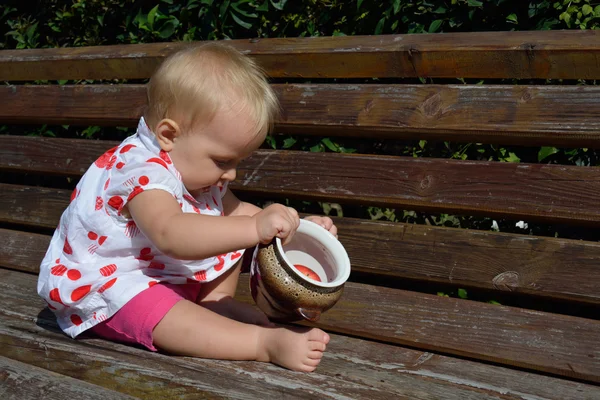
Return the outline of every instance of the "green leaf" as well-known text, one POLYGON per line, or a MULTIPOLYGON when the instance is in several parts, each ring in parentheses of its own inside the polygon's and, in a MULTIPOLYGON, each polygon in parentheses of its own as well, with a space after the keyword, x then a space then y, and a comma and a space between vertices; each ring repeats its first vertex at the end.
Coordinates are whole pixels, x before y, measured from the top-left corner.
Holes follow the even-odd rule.
POLYGON ((541 148, 538 153, 538 160, 539 162, 552 155, 557 153, 559 151, 557 148, 553 147, 541 147, 541 148))
POLYGON ((272 135, 268 135, 265 139, 267 143, 268 143, 271 148, 276 149, 276 143, 275 139, 272 135))
POLYGON ((590 5, 586 4, 584 5, 583 5, 581 10, 584 16, 585 15, 589 15, 589 14, 594 12, 593 8, 590 5))
POLYGON ((506 21, 510 23, 518 24, 518 19, 516 14, 513 13, 506 17, 506 21))
POLYGON ((229 7, 230 0, 227 0, 222 3, 220 8, 219 11, 219 18, 222 22, 225 16, 225 12, 226 12, 228 7, 229 7))
POLYGON ((247 17, 251 18, 255 18, 259 16, 255 13, 251 13, 245 12, 245 11, 240 9, 237 4, 231 4, 231 7, 241 15, 247 17))
POLYGON ((260 6, 256 8, 257 11, 268 12, 268 1, 266 0, 260 6))
POLYGON ((381 33, 383 30, 384 25, 385 21, 385 17, 382 17, 379 21, 375 29, 374 34, 377 35, 381 34, 381 33))
POLYGON ((151 29, 153 29, 153 26, 158 9, 159 5, 157 5, 153 8, 152 8, 148 14, 147 18, 148 24, 151 29))
POLYGON ((284 7, 287 2, 287 0, 281 0, 277 2, 272 0, 270 0, 272 5, 278 10, 282 11, 284 7))
POLYGON ((323 138, 321 141, 327 148, 334 152, 340 152, 340 148, 337 144, 332 142, 329 138, 323 138))
POLYGON ((459 288, 457 293, 460 298, 463 299, 467 299, 467 291, 465 289, 459 288))
POLYGON ((501 305, 502 304, 498 302, 493 300, 488 301, 489 304, 497 305, 501 305))
POLYGON ((357 10, 359 10, 361 5, 363 1, 364 0, 358 0, 357 3, 357 10))
POLYGON ((514 153, 513 152, 509 152, 509 156, 504 159, 504 161, 509 162, 516 162, 516 163, 520 162, 520 158, 514 153))
POLYGON ((283 148, 286 149, 287 149, 293 146, 297 141, 296 139, 290 137, 290 138, 285 139, 283 144, 283 148))
POLYGON ((434 33, 438 31, 442 25, 443 24, 443 20, 434 20, 430 25, 428 31, 430 33, 434 33))
POLYGON ((481 1, 475 0, 468 0, 468 2, 467 2, 469 7, 479 7, 483 6, 483 3, 481 1))
POLYGON ((179 20, 176 19, 178 18, 172 17, 172 19, 167 20, 161 27, 159 30, 159 37, 165 39, 171 37, 176 29, 179 25, 179 20))
POLYGON ((250 29, 252 26, 252 24, 244 21, 237 17, 235 13, 231 12, 230 14, 236 23, 246 29, 250 29))
POLYGON ((311 147, 310 150, 312 152, 323 152, 324 150, 323 146, 321 144, 317 144, 317 145, 311 147))
POLYGON ((393 12, 395 16, 398 12, 400 8, 400 0, 394 0, 393 7, 393 12))

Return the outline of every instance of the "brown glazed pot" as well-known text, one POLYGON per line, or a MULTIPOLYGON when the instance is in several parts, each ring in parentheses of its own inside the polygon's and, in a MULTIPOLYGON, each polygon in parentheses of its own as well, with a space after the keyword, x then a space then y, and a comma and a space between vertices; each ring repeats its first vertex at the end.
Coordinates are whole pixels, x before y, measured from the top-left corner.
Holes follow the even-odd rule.
POLYGON ((255 250, 251 267, 251 292, 254 300, 260 309, 272 319, 282 321, 292 321, 304 318, 310 321, 317 321, 321 314, 336 304, 342 294, 344 285, 350 275, 350 261, 342 244, 329 232, 317 224, 306 220, 301 220, 300 226, 289 244, 283 246, 280 239, 276 238, 269 245, 260 245, 255 250), (301 273, 294 265, 301 265, 307 267, 319 276, 320 282, 301 273))

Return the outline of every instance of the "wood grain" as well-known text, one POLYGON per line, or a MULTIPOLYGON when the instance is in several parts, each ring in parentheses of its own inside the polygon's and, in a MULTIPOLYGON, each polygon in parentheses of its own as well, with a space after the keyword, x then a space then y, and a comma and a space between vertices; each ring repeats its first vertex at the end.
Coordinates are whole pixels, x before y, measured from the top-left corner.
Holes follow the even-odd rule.
MULTIPOLYGON (((595 305, 600 305, 600 296, 597 289, 600 285, 600 244, 593 242, 498 233, 482 231, 369 221, 346 218, 335 218, 341 241, 347 250, 355 271, 375 276, 418 280, 430 283, 452 284, 462 287, 511 292, 545 298, 558 299, 595 305)), ((57 226, 60 216, 69 203, 70 191, 63 190, 0 184, 0 222, 53 229, 57 226)), ((0 256, 5 266, 21 269, 39 265, 49 242, 46 236, 0 229, 0 243, 4 243, 0 256)))
MULTIPOLYGON (((548 145, 572 147, 600 147, 600 88, 593 86, 515 86, 439 85, 358 85, 336 84, 286 85, 273 85, 281 102, 282 113, 275 126, 278 132, 306 135, 349 136, 370 138, 444 140, 529 145, 548 145)), ((80 85, 76 86, 0 86, 0 93, 0 121, 5 123, 90 125, 135 127, 146 105, 145 85, 80 85)))
POLYGON ((61 215, 68 205, 70 197, 70 192, 65 190, 4 184, 0 184, 0 222, 55 229, 57 225, 61 215))
POLYGON ((54 372, 0 356, 0 396, 5 400, 41 399, 48 400, 60 400, 78 398, 94 400, 119 400, 136 399, 133 397, 65 376, 54 372))
MULTIPOLYGON (((597 67, 600 50, 600 35, 592 30, 558 31, 490 32, 302 38, 284 38, 231 40, 226 43, 255 59, 272 78, 354 78, 393 77, 534 78, 578 79, 600 79, 600 71, 597 67)), ((147 78, 166 56, 189 44, 180 42, 71 48, 16 50, 3 50, 0 54, 0 80, 11 81, 45 79, 112 79, 147 78)))
POLYGON ((530 398, 593 399, 600 395, 600 388, 586 384, 424 352, 333 334, 322 362, 316 372, 311 374, 294 373, 275 366, 252 362, 231 362, 167 356, 98 339, 80 339, 76 341, 58 333, 55 319, 35 292, 35 276, 0 270, 0 301, 10 305, 10 312, 0 308, 0 354, 7 354, 26 363, 43 366, 53 362, 58 370, 75 378, 103 385, 110 384, 113 389, 144 397, 149 393, 176 393, 183 398, 196 398, 198 391, 203 390, 205 396, 221 395, 230 398, 268 398, 269 394, 279 391, 278 397, 289 395, 294 398, 345 398, 470 399, 526 399, 530 398))
MULTIPOLYGON (((264 150, 259 150, 239 165, 236 180, 230 186, 237 191, 261 195, 276 196, 425 211, 531 220, 555 223, 594 225, 600 221, 600 210, 597 205, 600 194, 600 168, 543 164, 509 163, 442 159, 264 150)), ((113 146, 114 142, 30 138, 7 136, 0 136, 0 169, 19 171, 80 175, 107 149, 113 146), (73 149, 64 157, 54 157, 56 151, 67 149, 73 149)), ((9 189, 0 198, 22 207, 9 198, 9 189)))

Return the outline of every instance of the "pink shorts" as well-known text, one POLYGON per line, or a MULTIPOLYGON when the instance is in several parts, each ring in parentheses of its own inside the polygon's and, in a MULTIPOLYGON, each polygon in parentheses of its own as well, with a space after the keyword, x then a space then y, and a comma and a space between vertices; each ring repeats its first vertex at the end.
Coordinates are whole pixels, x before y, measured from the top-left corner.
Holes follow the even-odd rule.
POLYGON ((160 283, 145 290, 137 295, 127 303, 115 314, 110 318, 91 328, 92 332, 105 339, 125 343, 142 345, 152 351, 157 351, 153 344, 153 329, 176 303, 183 299, 195 302, 199 294, 201 285, 195 283, 176 285, 178 284, 160 283))

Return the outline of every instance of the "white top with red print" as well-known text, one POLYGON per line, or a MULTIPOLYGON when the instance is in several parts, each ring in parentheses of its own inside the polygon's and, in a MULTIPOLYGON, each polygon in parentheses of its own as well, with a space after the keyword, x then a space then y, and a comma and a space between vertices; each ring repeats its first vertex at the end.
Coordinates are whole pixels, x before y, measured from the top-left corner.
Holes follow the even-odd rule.
POLYGON ((187 191, 168 154, 162 150, 142 117, 135 134, 101 156, 86 172, 72 194, 70 204, 63 214, 40 268, 38 292, 57 316, 59 327, 72 338, 112 316, 132 298, 157 282, 180 284, 213 280, 228 270, 242 256, 243 250, 196 261, 173 259, 163 254, 142 234, 124 208, 128 201, 144 190, 155 189, 165 190, 174 196, 184 212, 218 216, 223 214, 222 197, 227 189, 213 186, 206 192, 195 198, 187 191))

